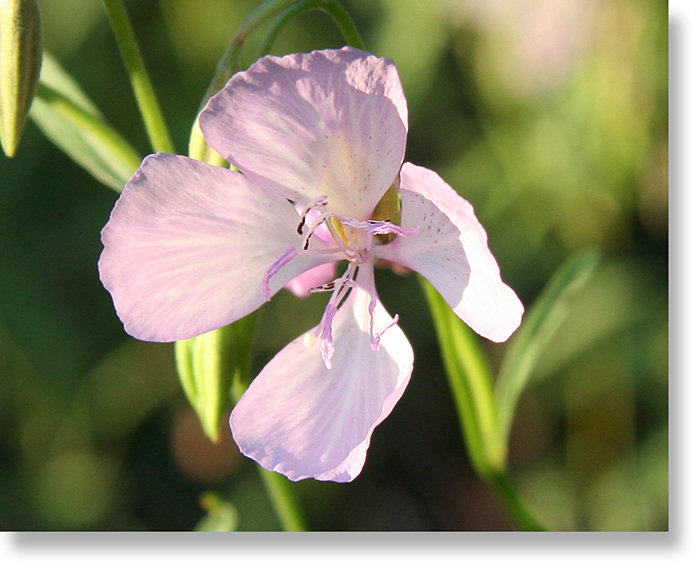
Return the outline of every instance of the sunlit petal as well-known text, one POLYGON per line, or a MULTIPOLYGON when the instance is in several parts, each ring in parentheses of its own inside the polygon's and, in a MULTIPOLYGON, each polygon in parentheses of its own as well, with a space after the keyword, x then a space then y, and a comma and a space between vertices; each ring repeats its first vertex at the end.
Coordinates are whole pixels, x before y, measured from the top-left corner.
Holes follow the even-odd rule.
MULTIPOLYGON (((227 324, 258 308, 266 299, 262 281, 267 271, 299 237, 295 230, 299 215, 288 201, 264 193, 250 184, 242 174, 179 156, 161 154, 148 157, 123 191, 102 234, 104 249, 99 261, 100 278, 112 295, 117 312, 128 333, 137 338, 152 341, 171 341, 191 337, 227 324)), ((267 283, 272 295, 292 278, 315 266, 328 262, 331 257, 319 254, 298 256, 281 268, 267 283)))
POLYGON ((371 275, 372 267, 365 266, 360 269, 359 283, 333 319, 333 335, 335 339, 335 351, 332 368, 328 369, 324 363, 312 332, 302 335, 288 345, 267 364, 234 409, 230 420, 233 435, 242 452, 267 468, 281 473, 293 480, 308 478, 346 482, 355 478, 362 469, 373 430, 390 412, 405 390, 412 371, 413 357, 411 346, 403 333, 379 302, 374 306, 373 323, 370 317, 370 305, 376 296, 371 275), (382 332, 376 351, 372 348, 372 324, 375 334, 382 332))
POLYGON ((212 98, 201 116, 200 123, 208 143, 253 181, 270 190, 275 190, 301 203, 313 201, 320 195, 328 195, 329 209, 357 219, 366 219, 398 174, 405 150, 407 126, 406 103, 396 69, 392 62, 352 48, 283 56, 267 56, 254 63, 247 71, 236 74, 222 91, 212 98))
POLYGON ((396 239, 389 244, 378 248, 378 255, 387 260, 395 262, 419 272, 431 282, 460 317, 478 333, 493 341, 504 342, 520 324, 524 307, 513 290, 502 281, 499 267, 488 246, 486 232, 476 217, 472 206, 431 170, 406 163, 401 170, 402 227, 421 229, 415 234, 396 239))

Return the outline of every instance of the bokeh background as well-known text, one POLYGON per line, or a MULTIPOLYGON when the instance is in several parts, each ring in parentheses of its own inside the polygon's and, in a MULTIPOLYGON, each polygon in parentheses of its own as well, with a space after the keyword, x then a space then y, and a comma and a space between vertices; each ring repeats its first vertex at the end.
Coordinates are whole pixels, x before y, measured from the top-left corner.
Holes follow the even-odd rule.
MULTIPOLYGON (((511 442, 511 473, 524 501, 541 523, 554 530, 666 530, 668 523, 668 15, 666 1, 652 0, 344 0, 370 51, 396 60, 411 112, 407 159, 434 169, 476 206, 505 279, 530 306, 554 272, 572 254, 594 247, 604 254, 600 268, 574 299, 569 317, 549 345, 520 404, 511 442)), ((62 154, 31 122, 15 159, 0 158, 0 530, 191 530, 203 516, 202 494, 213 490, 236 506, 239 530, 273 530, 279 528, 256 470, 227 437, 219 446, 207 441, 178 384, 171 345, 138 342, 126 336, 96 273, 100 234, 117 196, 62 154)), ((293 485, 313 530, 510 530, 514 525, 495 494, 475 476, 467 459, 426 304, 415 278, 381 271, 377 286, 389 311, 401 314, 401 325, 416 351, 416 370, 404 397, 374 435, 364 472, 350 485, 306 481, 293 485)), ((145 0, 126 3, 179 153, 186 153, 190 125, 218 58, 256 2, 249 0, 145 0)), ((93 0, 41 1, 46 45, 119 131, 145 155, 150 149, 102 4, 93 0)), ((263 308, 255 349, 256 370, 291 339, 318 322, 324 298, 299 300, 284 292, 263 308)), ((276 54, 342 46, 342 39, 326 15, 312 12, 292 21, 273 47, 276 54)), ((498 369, 504 347, 483 342, 494 369, 498 369)))

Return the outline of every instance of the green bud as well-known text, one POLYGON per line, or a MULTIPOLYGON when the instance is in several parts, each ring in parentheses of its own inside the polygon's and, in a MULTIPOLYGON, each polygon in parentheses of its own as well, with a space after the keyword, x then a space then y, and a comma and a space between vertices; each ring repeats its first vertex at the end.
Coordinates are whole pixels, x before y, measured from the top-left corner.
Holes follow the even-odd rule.
POLYGON ((253 314, 222 328, 214 330, 192 338, 175 342, 175 355, 178 374, 185 394, 198 416, 204 432, 209 439, 217 443, 220 439, 220 428, 222 416, 233 400, 241 396, 246 386, 242 384, 243 378, 246 374, 255 318, 253 314))
POLYGON ((14 156, 39 79, 42 57, 42 29, 40 12, 36 0, 0 0, 0 142, 6 155, 10 157, 14 156))
MULTIPOLYGON (((389 189, 382 197, 375 208, 370 219, 377 220, 388 221, 396 225, 400 226, 401 222, 401 197, 397 189, 395 184, 392 184, 389 189)), ((388 234, 384 235, 376 235, 375 239, 383 244, 387 244, 391 242, 396 238, 396 234, 388 234)))
POLYGON ((235 506, 231 503, 223 499, 213 492, 205 492, 200 499, 200 504, 206 512, 206 514, 195 527, 195 531, 216 532, 231 532, 236 530, 238 523, 238 514, 235 506))
POLYGON ((175 353, 177 370, 184 391, 189 401, 199 418, 204 432, 209 439, 217 443, 220 439, 220 424, 222 415, 230 400, 230 393, 234 377, 234 338, 230 329, 222 328, 185 340, 175 342, 175 353))

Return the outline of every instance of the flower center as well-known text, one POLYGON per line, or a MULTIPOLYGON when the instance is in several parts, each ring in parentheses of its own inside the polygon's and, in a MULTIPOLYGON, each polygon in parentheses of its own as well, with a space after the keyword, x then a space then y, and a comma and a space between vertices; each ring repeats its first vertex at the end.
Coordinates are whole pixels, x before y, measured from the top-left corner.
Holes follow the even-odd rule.
MULTIPOLYGON (((375 208, 369 220, 357 220, 327 211, 327 196, 320 196, 301 211, 297 232, 301 237, 301 247, 289 247, 278 260, 269 267, 263 279, 263 288, 267 300, 271 298, 270 280, 283 267, 298 255, 341 253, 349 263, 342 276, 315 288, 309 292, 332 292, 320 323, 314 332, 307 333, 303 341, 305 346, 310 347, 318 344, 326 367, 330 369, 335 348, 332 333, 332 322, 341 304, 357 284, 356 279, 360 264, 373 261, 373 246, 390 243, 396 238, 414 234, 419 228, 405 229, 400 226, 400 198, 393 184, 375 208), (321 248, 311 248, 312 237, 322 242, 321 248)), ((374 311, 377 302, 376 293, 371 289, 372 298, 369 307, 369 329, 371 349, 378 350, 381 335, 398 321, 398 316, 380 332, 374 332, 374 311)))

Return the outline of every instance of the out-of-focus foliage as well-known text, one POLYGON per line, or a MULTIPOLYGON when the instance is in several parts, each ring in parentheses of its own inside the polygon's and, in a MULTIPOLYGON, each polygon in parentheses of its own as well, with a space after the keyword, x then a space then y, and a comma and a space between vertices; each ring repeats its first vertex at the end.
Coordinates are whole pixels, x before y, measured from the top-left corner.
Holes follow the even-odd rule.
MULTIPOLYGON (((505 277, 529 307, 565 258, 592 246, 603 252, 602 266, 572 301, 571 310, 538 363, 514 421, 510 451, 512 476, 526 503, 543 525, 555 530, 661 530, 667 528, 668 476, 667 5, 660 0, 434 0, 345 0, 370 50, 397 61, 411 110, 407 160, 432 167, 475 206, 505 277)), ((172 345, 139 343, 125 335, 96 273, 101 231, 117 195, 63 155, 30 121, 14 159, 0 158, 0 523, 1 529, 181 530, 236 525, 240 531, 278 528, 253 464, 239 456, 228 436, 215 446, 205 437, 177 382, 172 345), (211 489, 223 500, 204 510, 202 499, 211 489)), ((428 312, 416 278, 381 271, 377 283, 389 311, 397 312, 416 353, 416 370, 403 399, 374 435, 364 472, 349 486, 305 481, 295 485, 311 528, 323 530, 492 530, 512 527, 503 507, 470 470, 428 312)), ((179 153, 185 153, 195 111, 222 51, 256 3, 252 0, 126 2, 179 153)), ((143 155, 149 147, 103 8, 92 0, 42 2, 45 44, 111 124, 143 155)), ((322 294, 299 300, 284 292, 263 308, 254 345, 254 372, 293 337, 317 324, 323 309, 322 294)), ((342 45, 334 24, 318 12, 293 20, 273 47, 276 54, 342 45)), ((499 368, 504 348, 484 341, 493 369, 499 368)))

